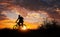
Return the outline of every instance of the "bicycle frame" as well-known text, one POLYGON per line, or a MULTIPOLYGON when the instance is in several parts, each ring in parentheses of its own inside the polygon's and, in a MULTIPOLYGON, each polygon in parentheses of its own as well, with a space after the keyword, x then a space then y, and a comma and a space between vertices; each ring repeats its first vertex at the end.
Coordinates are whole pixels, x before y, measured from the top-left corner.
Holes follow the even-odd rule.
POLYGON ((23 25, 26 26, 24 23, 22 26, 21 24, 19 25, 17 24, 13 26, 13 29, 19 29, 20 27, 21 26, 23 27, 23 25))

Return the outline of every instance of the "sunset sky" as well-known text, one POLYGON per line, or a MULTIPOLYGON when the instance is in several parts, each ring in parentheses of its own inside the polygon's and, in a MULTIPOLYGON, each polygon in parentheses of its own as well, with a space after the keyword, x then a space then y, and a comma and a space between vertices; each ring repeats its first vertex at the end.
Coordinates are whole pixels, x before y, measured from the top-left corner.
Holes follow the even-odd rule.
POLYGON ((0 29, 5 28, 12 28, 16 23, 15 22, 18 17, 18 13, 19 14, 24 18, 24 24, 26 24, 29 29, 36 29, 43 24, 43 22, 47 17, 49 21, 50 20, 53 18, 57 21, 60 26, 60 0, 0 0, 0 29))

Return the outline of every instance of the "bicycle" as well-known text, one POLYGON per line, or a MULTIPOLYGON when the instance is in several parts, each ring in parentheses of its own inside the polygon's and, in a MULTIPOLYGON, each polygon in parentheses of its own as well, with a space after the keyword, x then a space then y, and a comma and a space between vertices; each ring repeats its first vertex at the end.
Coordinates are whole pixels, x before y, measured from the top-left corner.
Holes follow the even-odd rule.
POLYGON ((13 29, 18 30, 22 27, 25 26, 26 28, 26 25, 24 24, 19 26, 18 24, 17 24, 13 26, 13 29))

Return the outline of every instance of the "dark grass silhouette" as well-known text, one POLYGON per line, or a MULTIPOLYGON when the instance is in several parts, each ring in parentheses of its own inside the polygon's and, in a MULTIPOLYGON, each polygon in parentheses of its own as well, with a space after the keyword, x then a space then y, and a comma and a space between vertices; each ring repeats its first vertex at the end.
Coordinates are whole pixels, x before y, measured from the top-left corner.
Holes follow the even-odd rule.
POLYGON ((54 37, 58 36, 56 37, 60 36, 60 26, 58 26, 54 23, 51 25, 50 26, 48 22, 46 25, 46 29, 47 28, 46 30, 43 26, 41 27, 37 30, 31 30, 28 32, 23 33, 23 32, 16 30, 6 29, 8 28, 2 29, 0 31, 0 36, 3 37, 3 36, 6 37, 54 37))
POLYGON ((3 36, 8 37, 49 37, 60 36, 60 28, 56 27, 58 28, 49 28, 47 29, 41 28, 37 30, 30 30, 29 32, 25 33, 20 32, 17 30, 13 30, 5 28, 5 29, 0 30, 0 36, 3 37, 3 36))

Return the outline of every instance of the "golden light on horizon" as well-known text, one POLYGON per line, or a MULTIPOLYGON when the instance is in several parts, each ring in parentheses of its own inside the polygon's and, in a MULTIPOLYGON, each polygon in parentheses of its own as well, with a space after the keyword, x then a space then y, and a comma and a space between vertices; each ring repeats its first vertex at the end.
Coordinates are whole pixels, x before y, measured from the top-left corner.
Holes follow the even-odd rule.
MULTIPOLYGON (((0 29, 7 28, 13 29, 13 26, 16 25, 15 20, 11 21, 12 20, 3 20, 5 21, 0 21, 0 25, 1 23, 0 28, 0 29)), ((22 30, 30 29, 34 30, 38 29, 39 26, 38 23, 34 23, 24 22, 25 25, 27 25, 22 27, 21 26, 22 30)))
POLYGON ((21 25, 21 30, 25 30, 23 31, 27 30, 27 27, 25 26, 22 27, 21 25))

